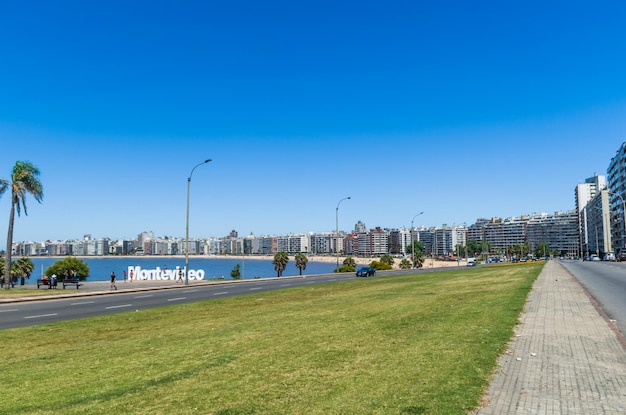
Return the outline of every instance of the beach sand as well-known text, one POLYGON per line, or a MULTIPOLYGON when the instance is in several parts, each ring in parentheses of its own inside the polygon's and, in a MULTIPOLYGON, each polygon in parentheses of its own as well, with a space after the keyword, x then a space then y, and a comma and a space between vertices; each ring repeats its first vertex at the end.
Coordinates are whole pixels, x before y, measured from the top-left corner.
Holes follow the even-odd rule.
MULTIPOLYGON (((423 268, 457 267, 466 265, 466 260, 462 259, 459 261, 442 261, 428 258, 424 260, 423 268)), ((337 263, 337 257, 329 255, 311 255, 305 254, 309 262, 337 263)), ((360 257, 352 256, 357 265, 368 265, 373 261, 380 261, 380 256, 368 257, 360 257)), ((252 259, 267 260, 273 260, 274 255, 245 255, 246 260, 252 259)), ((228 255, 212 255, 209 257, 228 259, 242 256, 228 255)), ((399 266, 401 258, 394 258, 393 269, 400 269, 399 266)), ((339 263, 341 267, 346 256, 339 256, 339 263)), ((290 261, 294 260, 294 255, 290 254, 289 257, 290 261)))

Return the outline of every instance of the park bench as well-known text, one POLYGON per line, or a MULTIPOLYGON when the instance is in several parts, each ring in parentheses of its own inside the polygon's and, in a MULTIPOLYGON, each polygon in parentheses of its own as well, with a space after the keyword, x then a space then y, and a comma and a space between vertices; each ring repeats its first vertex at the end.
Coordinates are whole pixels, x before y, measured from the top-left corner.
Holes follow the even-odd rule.
POLYGON ((63 285, 63 289, 65 289, 67 285, 75 285, 77 290, 81 284, 82 285, 78 279, 66 279, 62 281, 63 285))
POLYGON ((52 288, 51 280, 49 279, 37 279, 37 288, 39 288, 43 285, 48 286, 49 289, 52 288))
POLYGON ((55 279, 37 279, 37 288, 40 288, 41 285, 48 286, 49 289, 53 289, 52 288, 56 289, 57 285, 57 280, 55 279))

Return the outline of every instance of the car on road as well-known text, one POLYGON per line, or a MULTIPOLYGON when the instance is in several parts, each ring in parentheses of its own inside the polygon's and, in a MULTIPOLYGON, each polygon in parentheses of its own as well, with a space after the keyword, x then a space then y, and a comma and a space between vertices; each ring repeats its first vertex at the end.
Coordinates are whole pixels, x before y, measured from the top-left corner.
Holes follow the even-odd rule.
POLYGON ((611 253, 606 253, 603 259, 605 261, 616 261, 616 257, 615 254, 611 253))
POLYGON ((375 276, 376 270, 376 269, 370 266, 362 266, 357 269, 356 274, 357 277, 366 277, 375 276))

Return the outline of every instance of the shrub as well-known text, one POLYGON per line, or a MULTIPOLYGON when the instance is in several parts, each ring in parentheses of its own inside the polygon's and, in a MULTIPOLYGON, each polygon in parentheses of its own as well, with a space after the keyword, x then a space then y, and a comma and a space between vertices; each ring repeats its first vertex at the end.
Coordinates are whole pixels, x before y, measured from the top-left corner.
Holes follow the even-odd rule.
POLYGON ((392 266, 387 263, 378 261, 372 261, 369 265, 377 270, 391 270, 392 268, 392 266))

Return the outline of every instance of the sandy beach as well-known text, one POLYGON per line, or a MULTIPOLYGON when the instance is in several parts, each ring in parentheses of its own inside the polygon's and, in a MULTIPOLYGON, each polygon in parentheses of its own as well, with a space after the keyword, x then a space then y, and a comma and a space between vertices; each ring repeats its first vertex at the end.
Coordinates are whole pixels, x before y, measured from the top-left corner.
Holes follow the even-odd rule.
MULTIPOLYGON (((428 258, 424 261, 423 268, 457 267, 466 265, 466 260, 461 258, 460 262, 454 261, 441 261, 428 258)), ((307 255, 308 261, 313 262, 336 263, 338 257, 330 255, 307 255)), ((381 256, 369 257, 360 257, 352 256, 357 265, 368 265, 373 261, 379 261, 381 256)), ((246 255, 244 260, 273 260, 274 255, 246 255)), ((242 256, 230 255, 211 255, 208 257, 219 258, 236 258, 242 256)), ((393 269, 399 269, 401 258, 394 258, 393 269)), ((339 264, 341 265, 347 257, 339 255, 339 264)), ((289 257, 290 261, 294 260, 294 255, 290 254, 289 257)))

